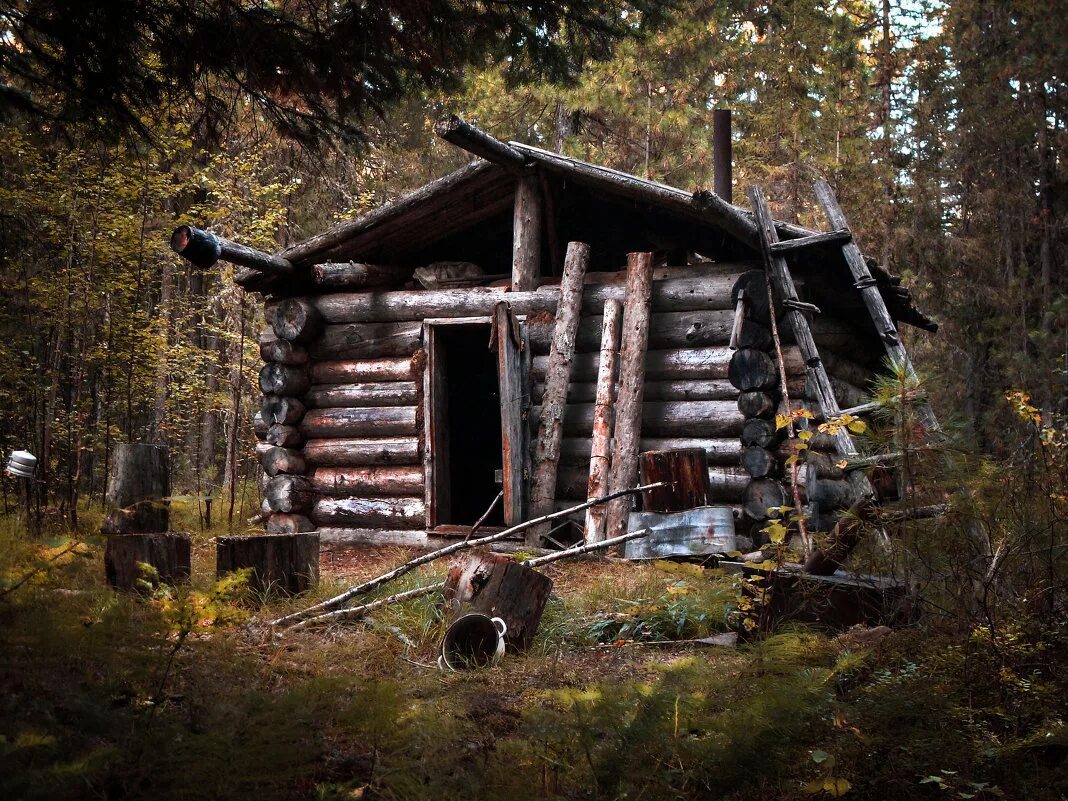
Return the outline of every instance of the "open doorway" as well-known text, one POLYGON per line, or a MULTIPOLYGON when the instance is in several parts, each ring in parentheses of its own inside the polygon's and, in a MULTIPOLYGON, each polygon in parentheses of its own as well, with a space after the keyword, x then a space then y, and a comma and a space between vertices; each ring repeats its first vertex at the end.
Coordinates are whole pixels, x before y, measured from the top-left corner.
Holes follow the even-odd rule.
MULTIPOLYGON (((435 527, 472 526, 485 512, 500 490, 498 475, 503 461, 500 393, 496 355, 489 349, 490 323, 472 322, 466 324, 430 325, 430 420, 428 444, 433 466, 430 501, 430 524, 435 527)), ((498 504, 482 526, 490 528, 504 525, 502 505, 498 504)))

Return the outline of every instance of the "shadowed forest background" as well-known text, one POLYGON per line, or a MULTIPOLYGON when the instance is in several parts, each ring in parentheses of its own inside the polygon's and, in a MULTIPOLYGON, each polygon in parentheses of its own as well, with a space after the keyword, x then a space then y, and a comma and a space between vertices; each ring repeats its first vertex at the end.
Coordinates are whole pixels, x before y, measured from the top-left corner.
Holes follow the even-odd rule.
POLYGON ((324 3, 217 0, 0 0, 0 451, 29 450, 40 459, 32 504, 43 538, 31 541, 8 479, 0 528, 0 785, 15 798, 342 798, 539 797, 918 798, 1068 797, 1066 570, 1068 518, 1068 14, 1057 0, 934 0, 503 2, 324 3), (733 110, 735 203, 760 182, 778 219, 825 228, 810 189, 818 177, 832 184, 862 249, 902 277, 939 332, 901 331, 949 441, 911 456, 908 415, 882 421, 903 451, 910 500, 948 502, 950 513, 935 520, 891 520, 892 546, 860 548, 858 562, 906 580, 923 596, 924 622, 876 644, 790 629, 730 653, 666 656, 652 649, 609 648, 614 641, 696 638, 729 628, 745 591, 714 570, 606 564, 561 569, 535 648, 496 671, 444 677, 428 670, 442 621, 429 602, 388 609, 354 629, 276 639, 263 623, 401 559, 390 551, 338 569, 306 602, 251 597, 233 582, 212 582, 211 535, 244 530, 260 503, 254 454, 262 303, 234 284, 227 262, 200 271, 170 251, 170 231, 189 223, 270 253, 400 196, 462 165, 465 155, 434 136, 434 121, 455 113, 502 140, 513 139, 690 190, 712 187, 712 111, 733 110), (194 531, 194 585, 141 600, 105 589, 97 535, 113 447, 128 441, 167 445, 172 469, 172 528, 194 531))

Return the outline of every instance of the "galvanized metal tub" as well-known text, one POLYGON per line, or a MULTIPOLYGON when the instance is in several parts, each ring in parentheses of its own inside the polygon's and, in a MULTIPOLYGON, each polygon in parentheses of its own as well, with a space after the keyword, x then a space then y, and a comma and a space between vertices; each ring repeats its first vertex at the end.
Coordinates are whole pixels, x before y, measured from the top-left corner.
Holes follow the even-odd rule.
POLYGON ((679 512, 664 513, 650 512, 634 512, 629 515, 628 530, 632 532, 646 527, 651 531, 646 537, 627 541, 624 554, 625 558, 635 560, 664 558, 674 556, 702 556, 726 553, 737 550, 737 545, 732 511, 729 507, 717 506, 703 506, 679 512))

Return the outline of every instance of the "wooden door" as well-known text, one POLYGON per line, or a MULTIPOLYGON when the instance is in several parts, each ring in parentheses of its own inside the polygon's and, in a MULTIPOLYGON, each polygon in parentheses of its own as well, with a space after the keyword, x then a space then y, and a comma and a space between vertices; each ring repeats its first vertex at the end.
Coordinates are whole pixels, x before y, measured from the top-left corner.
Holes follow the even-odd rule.
POLYGON ((503 478, 503 507, 505 523, 508 527, 524 521, 525 509, 526 461, 527 453, 526 414, 528 399, 526 394, 527 378, 524 366, 523 337, 519 322, 512 313, 509 304, 502 302, 495 305, 493 317, 493 340, 497 356, 501 411, 503 478))

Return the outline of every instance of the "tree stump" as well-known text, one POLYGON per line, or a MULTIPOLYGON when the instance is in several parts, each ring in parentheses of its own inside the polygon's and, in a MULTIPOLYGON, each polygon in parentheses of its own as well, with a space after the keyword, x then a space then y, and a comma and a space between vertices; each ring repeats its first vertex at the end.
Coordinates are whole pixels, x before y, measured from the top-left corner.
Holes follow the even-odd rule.
POLYGON ((253 568, 249 586, 259 592, 292 595, 303 593, 317 586, 319 578, 319 559, 320 539, 317 532, 218 537, 216 541, 217 555, 217 576, 220 578, 229 573, 245 568, 253 568))
POLYGON ((502 618, 507 626, 505 640, 508 647, 518 653, 528 649, 534 638, 553 583, 548 577, 507 557, 476 550, 462 556, 452 563, 443 589, 447 618, 450 622, 468 611, 480 612, 488 616, 502 618))
POLYGON ((640 454, 640 475, 642 484, 665 482, 665 486, 643 492, 643 507, 645 511, 660 512, 676 512, 710 505, 711 491, 706 452, 704 448, 685 449, 644 452, 640 454))
POLYGON ((179 584, 187 582, 191 574, 191 543, 189 533, 133 533, 129 534, 113 534, 107 537, 104 559, 107 584, 117 589, 127 591, 139 589, 138 580, 150 578, 139 568, 139 563, 145 563, 155 568, 158 578, 151 583, 179 584))
POLYGON ((115 447, 112 458, 112 468, 106 492, 106 514, 102 529, 105 534, 123 534, 167 531, 169 524, 169 505, 170 487, 167 449, 161 446, 146 444, 120 444, 115 447))

